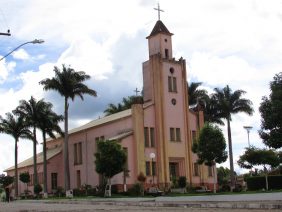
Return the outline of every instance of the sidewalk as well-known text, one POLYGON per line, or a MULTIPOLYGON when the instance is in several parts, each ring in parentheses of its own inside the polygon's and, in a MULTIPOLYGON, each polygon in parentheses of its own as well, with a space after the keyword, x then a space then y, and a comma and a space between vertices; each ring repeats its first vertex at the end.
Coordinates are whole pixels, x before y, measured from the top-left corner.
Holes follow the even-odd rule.
POLYGON ((104 198, 82 199, 74 199, 52 200, 24 200, 32 203, 41 202, 39 203, 70 204, 87 204, 100 205, 105 204, 109 205, 130 206, 142 206, 173 207, 196 208, 230 208, 245 209, 282 209, 282 192, 278 193, 265 193, 255 194, 221 195, 190 196, 170 197, 142 198, 104 198))

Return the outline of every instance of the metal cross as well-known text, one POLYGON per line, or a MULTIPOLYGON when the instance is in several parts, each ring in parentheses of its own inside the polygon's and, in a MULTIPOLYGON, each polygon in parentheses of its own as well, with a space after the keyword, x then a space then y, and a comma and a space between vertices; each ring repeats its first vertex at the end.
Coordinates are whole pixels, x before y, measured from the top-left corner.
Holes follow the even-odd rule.
POLYGON ((138 93, 140 92, 137 87, 134 91, 136 94, 137 97, 138 95, 138 93))
POLYGON ((158 20, 160 20, 160 12, 164 12, 164 10, 160 9, 160 6, 158 2, 158 8, 153 8, 158 11, 158 20))

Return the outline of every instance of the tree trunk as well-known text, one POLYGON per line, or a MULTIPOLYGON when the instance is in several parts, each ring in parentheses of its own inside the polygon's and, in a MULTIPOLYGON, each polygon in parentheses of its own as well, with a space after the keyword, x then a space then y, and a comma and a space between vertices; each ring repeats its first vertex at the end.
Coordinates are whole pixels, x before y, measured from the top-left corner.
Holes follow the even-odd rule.
POLYGON ((37 146, 36 131, 36 127, 34 127, 33 132, 34 139, 33 144, 33 154, 34 170, 34 185, 38 184, 37 168, 37 146))
POLYGON ((47 183, 47 156, 46 141, 46 135, 44 131, 43 134, 43 162, 44 170, 43 168, 44 174, 44 186, 43 190, 44 194, 47 193, 48 193, 47 188, 48 188, 47 183))
POLYGON ((66 192, 68 190, 70 190, 70 177, 69 164, 69 160, 68 143, 68 99, 69 98, 65 97, 65 109, 64 113, 65 117, 64 128, 65 128, 64 141, 64 170, 65 188, 66 192))
POLYGON ((214 170, 213 168, 214 176, 213 188, 213 192, 216 193, 216 165, 214 165, 214 170))
POLYGON ((230 166, 230 174, 231 186, 231 190, 232 192, 235 187, 234 171, 233 156, 232 143, 231 132, 230 121, 231 120, 227 119, 227 123, 228 137, 229 154, 230 166))
POLYGON ((18 195, 18 168, 17 164, 18 158, 18 146, 17 148, 18 139, 15 139, 15 196, 17 199, 18 195))
POLYGON ((267 170, 265 166, 264 168, 265 175, 266 185, 266 189, 268 192, 269 187, 268 189, 268 179, 267 170))

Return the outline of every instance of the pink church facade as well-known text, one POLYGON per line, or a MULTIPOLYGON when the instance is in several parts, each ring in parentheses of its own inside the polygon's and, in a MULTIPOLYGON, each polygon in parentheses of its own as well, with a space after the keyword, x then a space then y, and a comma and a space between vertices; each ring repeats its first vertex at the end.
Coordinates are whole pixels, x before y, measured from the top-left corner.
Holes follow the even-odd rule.
MULTIPOLYGON (((101 178, 95 170, 95 154, 97 150, 97 141, 101 139, 118 141, 127 153, 127 167, 129 172, 126 178, 126 185, 130 186, 137 182, 137 176, 141 171, 147 176, 146 185, 151 186, 155 184, 162 188, 169 188, 172 184, 172 180, 181 176, 186 176, 188 183, 192 186, 204 185, 212 189, 214 171, 203 165, 196 165, 197 156, 191 151, 193 140, 204 123, 203 112, 189 111, 188 98, 186 61, 181 58, 177 60, 173 58, 172 45, 172 35, 161 21, 157 21, 151 33, 148 37, 149 59, 143 63, 143 102, 134 104, 132 108, 118 113, 95 120, 69 131, 69 160, 71 189, 78 188, 84 184, 95 186, 101 184, 101 178)), ((47 159, 48 193, 54 192, 59 186, 64 188, 63 149, 63 137, 47 141, 47 159)), ((32 158, 18 164, 18 174, 27 171, 33 176, 33 169, 32 158)), ((124 176, 122 172, 112 177, 112 184, 124 189, 124 176)), ((39 183, 43 184, 43 172, 42 153, 38 153, 38 167, 39 183)), ((19 181, 19 193, 23 193, 27 186, 19 181)), ((8 175, 14 176, 14 168, 12 167, 6 170, 8 175)), ((32 190, 33 182, 30 182, 28 189, 32 190)))

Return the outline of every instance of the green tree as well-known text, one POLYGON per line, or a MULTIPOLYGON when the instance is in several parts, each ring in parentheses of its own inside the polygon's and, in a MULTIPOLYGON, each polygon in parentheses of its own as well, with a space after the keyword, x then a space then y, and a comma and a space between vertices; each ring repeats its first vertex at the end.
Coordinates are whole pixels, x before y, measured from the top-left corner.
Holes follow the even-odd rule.
POLYGON ((231 175, 231 189, 232 191, 235 186, 234 170, 233 157, 232 143, 231 128, 230 123, 232 120, 232 114, 236 114, 242 112, 252 116, 253 113, 252 102, 249 100, 241 97, 246 93, 246 92, 242 90, 237 90, 233 92, 232 91, 229 87, 228 85, 222 89, 216 88, 214 89, 215 91, 211 98, 213 98, 217 112, 217 116, 226 120, 227 122, 228 142, 229 152, 229 156, 231 175))
POLYGON ((216 193, 216 178, 215 173, 216 163, 221 163, 226 161, 227 159, 227 152, 225 151, 226 147, 226 142, 223 134, 221 130, 216 126, 214 126, 208 123, 206 123, 202 129, 200 131, 199 136, 196 143, 195 141, 192 148, 192 151, 198 155, 198 160, 196 161, 200 164, 204 164, 210 167, 214 166, 214 193, 216 193))
POLYGON ((198 104, 205 103, 208 96, 207 91, 203 89, 199 89, 199 85, 200 87, 202 84, 202 82, 190 82, 192 83, 188 84, 188 100, 189 106, 193 107, 198 104))
POLYGON ((64 175, 65 189, 68 190, 70 189, 70 174, 69 167, 68 144, 68 114, 69 102, 68 104, 69 99, 74 100, 77 95, 83 100, 83 95, 86 94, 93 96, 97 96, 96 91, 91 89, 83 83, 91 77, 85 74, 85 72, 81 71, 78 72, 71 68, 64 65, 62 65, 62 70, 55 66, 54 69, 55 77, 46 79, 41 81, 40 84, 44 86, 44 90, 53 90, 57 91, 60 95, 64 97, 64 175))
POLYGON ((204 110, 204 121, 206 122, 218 124, 220 125, 224 125, 224 123, 219 115, 219 112, 221 111, 218 110, 217 103, 216 99, 213 96, 209 97, 209 96, 205 99, 204 110))
POLYGON ((251 147, 246 149, 245 153, 239 157, 238 164, 239 166, 243 168, 250 169, 255 166, 263 166, 263 169, 265 174, 266 186, 266 190, 268 190, 268 181, 267 166, 274 168, 280 165, 280 159, 278 153, 270 149, 259 149, 253 146, 251 147))
POLYGON ((8 186, 14 182, 14 177, 7 175, 7 176, 3 174, 1 174, 0 177, 0 183, 2 186, 4 188, 8 186))
POLYGON ((142 103, 143 101, 143 97, 141 96, 127 96, 129 97, 124 97, 121 102, 116 105, 111 103, 111 105, 110 103, 105 111, 104 109, 104 113, 106 114, 106 116, 119 112, 129 109, 130 109, 133 104, 138 103, 142 103))
POLYGON ((18 116, 14 115, 11 113, 6 113, 6 118, 2 118, 0 115, 0 133, 4 133, 12 136, 15 140, 15 188, 15 195, 17 198, 18 194, 18 147, 17 147, 19 139, 20 138, 32 139, 32 135, 25 121, 23 116, 18 116))
MULTIPOLYGON (((111 178, 115 175, 123 171, 124 165, 126 161, 127 157, 125 152, 122 148, 120 144, 113 140, 114 141, 105 140, 107 141, 98 141, 97 145, 98 149, 97 153, 95 153, 95 158, 96 172, 100 174, 101 174, 107 178, 107 186, 105 187, 109 187, 109 196, 111 196, 111 178)), ((105 191, 105 196, 106 194, 106 189, 105 191)))
POLYGON ((63 133, 59 125, 59 121, 63 121, 63 116, 59 115, 56 114, 52 109, 53 105, 49 102, 45 102, 43 107, 39 115, 39 121, 37 125, 40 130, 41 130, 43 139, 43 163, 44 169, 43 167, 44 179, 43 193, 47 194, 47 167, 47 158, 46 139, 46 135, 47 135, 52 138, 56 138, 54 132, 56 132, 62 135, 63 135, 63 133))
POLYGON ((219 186, 227 185, 228 183, 228 179, 230 179, 230 170, 226 167, 222 167, 222 166, 218 168, 217 169, 217 179, 219 186))
POLYGON ((25 172, 21 173, 19 177, 21 182, 25 183, 26 184, 25 197, 28 193, 28 184, 30 181, 30 177, 29 172, 25 172))
POLYGON ((23 116, 27 124, 31 127, 32 127, 33 133, 33 156, 34 180, 34 184, 37 184, 38 180, 37 171, 37 143, 38 145, 37 139, 36 130, 40 121, 40 114, 43 109, 44 109, 45 105, 45 103, 43 99, 42 99, 38 101, 32 96, 31 96, 30 100, 26 101, 27 100, 21 100, 19 105, 14 111, 14 113, 18 114, 21 116, 23 116))
POLYGON ((269 98, 264 96, 262 100, 262 102, 259 108, 260 113, 262 118, 261 123, 261 129, 259 132, 259 134, 263 141, 266 146, 273 148, 278 149, 282 147, 282 91, 282 72, 279 72, 281 73, 275 75, 273 80, 270 84, 270 88, 271 92, 269 98))

